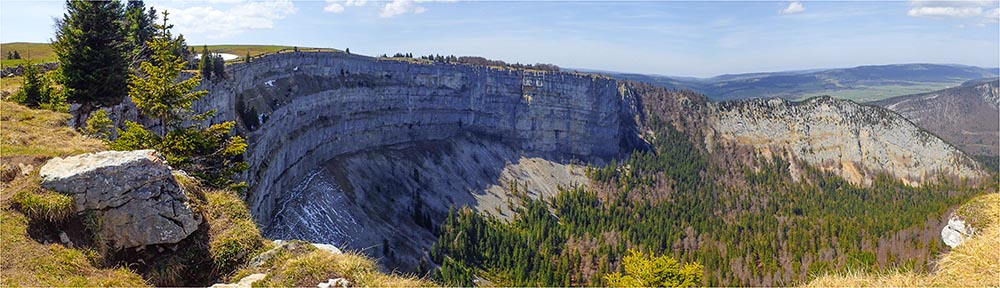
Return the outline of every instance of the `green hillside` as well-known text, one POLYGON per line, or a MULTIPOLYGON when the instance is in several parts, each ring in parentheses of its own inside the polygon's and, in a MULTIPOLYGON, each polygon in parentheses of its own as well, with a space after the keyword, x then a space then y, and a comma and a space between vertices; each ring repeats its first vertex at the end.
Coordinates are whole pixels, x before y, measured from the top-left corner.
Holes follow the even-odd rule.
MULTIPOLYGON (((0 44, 0 55, 4 55, 0 63, 3 67, 20 65, 30 60, 36 63, 54 62, 58 61, 49 43, 33 43, 16 42, 0 44), (6 59, 6 55, 8 51, 18 51, 22 58, 10 60, 6 59)), ((270 53, 275 53, 283 50, 288 51, 295 49, 295 46, 270 45, 237 45, 228 44, 224 45, 208 45, 208 49, 212 52, 217 53, 224 53, 237 55, 242 57, 248 54, 255 56, 270 53)), ((335 49, 306 47, 298 47, 302 50, 319 50, 340 51, 335 49)), ((200 52, 202 45, 190 45, 195 51, 200 52)))

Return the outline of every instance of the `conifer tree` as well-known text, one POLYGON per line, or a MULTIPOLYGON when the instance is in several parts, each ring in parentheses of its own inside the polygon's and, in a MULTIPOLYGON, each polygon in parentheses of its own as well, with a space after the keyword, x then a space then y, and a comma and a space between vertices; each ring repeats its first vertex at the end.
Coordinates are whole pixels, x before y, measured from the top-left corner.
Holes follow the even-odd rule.
POLYGON ((129 0, 126 6, 124 29, 126 34, 126 39, 129 46, 128 50, 130 54, 130 67, 137 69, 140 63, 147 60, 152 56, 152 51, 145 44, 152 39, 156 31, 154 25, 157 17, 156 10, 150 6, 147 10, 142 0, 129 0))
POLYGON ((211 56, 207 48, 207 45, 203 45, 202 53, 201 53, 198 67, 202 77, 207 80, 211 80, 212 67, 211 56))
POLYGON ((159 31, 147 45, 152 49, 153 53, 151 61, 143 62, 140 66, 145 77, 132 74, 129 94, 142 112, 161 121, 161 134, 165 134, 168 129, 177 127, 183 122, 185 114, 190 112, 193 102, 207 94, 207 91, 190 91, 200 84, 200 77, 196 76, 178 83, 174 83, 187 63, 171 51, 178 39, 173 38, 169 31, 172 25, 166 25, 168 13, 164 11, 163 16, 163 25, 155 25, 159 31))
POLYGON ((67 0, 66 4, 67 12, 56 23, 56 38, 52 46, 59 60, 61 73, 59 80, 62 85, 68 102, 81 104, 79 108, 74 114, 74 125, 81 125, 95 107, 120 103, 127 94, 129 73, 127 55, 127 45, 123 24, 125 17, 123 6, 120 1, 98 1, 67 0))
POLYGON ((222 54, 216 54, 212 59, 212 73, 215 80, 218 81, 225 79, 225 61, 221 55, 222 54))
POLYGON ((28 107, 35 108, 39 107, 41 103, 48 103, 49 93, 48 81, 37 66, 30 62, 26 64, 23 76, 23 82, 22 86, 18 92, 14 97, 15 102, 17 102, 28 107))

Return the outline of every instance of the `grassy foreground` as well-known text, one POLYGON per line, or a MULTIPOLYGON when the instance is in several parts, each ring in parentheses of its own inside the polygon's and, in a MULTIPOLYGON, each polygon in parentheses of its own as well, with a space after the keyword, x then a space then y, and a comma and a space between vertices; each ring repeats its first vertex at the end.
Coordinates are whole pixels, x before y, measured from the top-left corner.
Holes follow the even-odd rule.
POLYGON ((997 249, 1000 245, 1000 193, 991 193, 974 198, 959 208, 956 213, 962 216, 973 227, 978 227, 976 235, 948 253, 943 254, 936 263, 935 271, 925 274, 908 271, 895 271, 879 274, 854 273, 830 274, 818 278, 808 283, 807 287, 852 287, 865 286, 888 287, 921 287, 930 286, 953 287, 1000 287, 1000 253, 997 249))
POLYGON ((261 235, 246 205, 234 191, 207 189, 192 178, 177 177, 190 199, 192 208, 206 219, 199 230, 180 243, 176 252, 159 252, 148 248, 144 252, 110 251, 90 228, 93 222, 87 213, 76 214, 71 196, 42 188, 38 170, 49 158, 107 150, 106 146, 100 141, 80 135, 66 124, 70 116, 65 113, 31 109, 0 100, 0 192, 0 286, 92 287, 97 286, 137 287, 152 286, 205 286, 220 282, 236 282, 242 274, 266 272, 272 274, 255 285, 312 286, 328 279, 343 277, 357 285, 374 286, 426 286, 434 284, 426 280, 382 273, 374 259, 352 252, 337 255, 315 249, 299 253, 286 253, 262 266, 248 267, 250 260, 273 245, 261 235), (61 244, 60 233, 68 235, 73 244, 61 244))

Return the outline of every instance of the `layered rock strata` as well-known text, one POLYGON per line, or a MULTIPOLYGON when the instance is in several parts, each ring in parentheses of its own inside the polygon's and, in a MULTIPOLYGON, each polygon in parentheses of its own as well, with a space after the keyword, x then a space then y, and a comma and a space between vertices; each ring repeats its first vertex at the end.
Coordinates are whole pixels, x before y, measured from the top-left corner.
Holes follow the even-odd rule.
POLYGON ((865 106, 844 100, 838 100, 828 97, 819 97, 800 102, 791 102, 779 99, 758 100, 713 104, 711 126, 714 133, 722 139, 752 146, 765 154, 802 160, 812 165, 832 171, 853 183, 865 185, 870 183, 877 173, 887 173, 913 186, 934 180, 939 175, 955 176, 959 178, 978 179, 984 175, 980 167, 969 157, 950 144, 915 126, 898 114, 873 106, 865 106))
POLYGON ((503 142, 526 155, 543 157, 560 161, 574 159, 598 161, 632 151, 619 145, 629 134, 622 116, 635 114, 622 98, 618 83, 612 79, 591 75, 520 70, 440 63, 412 63, 408 61, 379 59, 341 53, 288 53, 268 56, 249 64, 232 65, 229 74, 231 79, 208 87, 213 95, 198 105, 202 110, 217 109, 216 121, 237 120, 250 145, 247 156, 251 169, 245 177, 251 188, 250 200, 256 221, 267 225, 277 200, 313 169, 338 156, 384 147, 447 139, 466 132, 503 142))

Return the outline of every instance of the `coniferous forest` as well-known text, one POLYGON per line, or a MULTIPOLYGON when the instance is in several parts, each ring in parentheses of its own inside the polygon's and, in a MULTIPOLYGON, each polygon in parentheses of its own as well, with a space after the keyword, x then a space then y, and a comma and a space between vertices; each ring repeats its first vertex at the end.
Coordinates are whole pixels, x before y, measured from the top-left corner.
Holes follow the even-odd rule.
POLYGON ((794 285, 826 271, 877 271, 891 269, 926 271, 931 262, 946 246, 940 241, 938 224, 949 208, 965 201, 984 189, 940 178, 936 183, 914 188, 888 176, 879 176, 869 187, 852 184, 838 176, 798 162, 800 177, 793 177, 789 162, 779 157, 767 158, 731 147, 718 147, 714 150, 731 149, 725 153, 709 153, 690 140, 695 138, 654 114, 650 123, 656 135, 651 151, 637 151, 625 159, 600 168, 587 168, 587 175, 597 184, 590 187, 566 187, 553 199, 533 199, 519 183, 510 183, 510 190, 521 199, 515 219, 506 222, 468 208, 454 207, 440 229, 440 238, 431 251, 431 259, 440 266, 432 275, 447 284, 467 286, 480 281, 503 286, 607 286, 605 275, 621 270, 621 260, 630 248, 668 256, 684 263, 700 263, 704 268, 704 285, 794 285), (744 155, 743 160, 731 155, 744 155))

